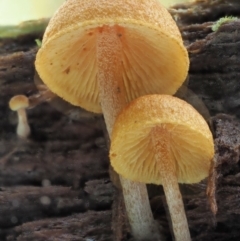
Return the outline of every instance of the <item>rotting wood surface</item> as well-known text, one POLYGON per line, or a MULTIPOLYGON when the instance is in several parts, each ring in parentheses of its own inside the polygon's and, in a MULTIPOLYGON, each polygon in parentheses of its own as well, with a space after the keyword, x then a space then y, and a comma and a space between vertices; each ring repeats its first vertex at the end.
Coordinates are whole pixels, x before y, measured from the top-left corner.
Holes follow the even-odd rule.
POLYGON ((25 141, 18 139, 15 132, 17 121, 17 115, 8 109, 8 102, 11 97, 17 94, 23 94, 30 96, 38 92, 33 80, 34 74, 34 62, 36 51, 34 38, 30 36, 19 40, 2 41, 0 61, 0 87, 2 92, 0 102, 0 124, 1 128, 0 157, 0 240, 113 240, 111 228, 111 207, 113 199, 114 189, 109 179, 108 170, 108 156, 102 129, 98 118, 84 116, 82 120, 76 121, 56 110, 51 104, 43 103, 27 111, 32 134, 29 140, 25 141), (11 46, 15 47, 15 51, 11 51, 11 46))
MULTIPOLYGON (((8 101, 13 95, 20 94, 32 95, 38 92, 34 82, 34 62, 36 50, 34 39, 40 36, 26 36, 18 39, 0 41, 0 138, 0 240, 37 241, 47 241, 54 240, 71 241, 75 240, 88 241, 123 241, 127 240, 126 218, 121 196, 115 189, 110 180, 108 172, 108 155, 103 133, 100 117, 95 118, 84 114, 84 118, 72 118, 72 116, 55 109, 52 103, 43 103, 28 111, 29 122, 32 130, 32 137, 27 141, 18 140, 15 133, 17 118, 16 114, 8 109, 8 101)), ((239 63, 240 59, 239 50, 240 26, 238 21, 223 25, 216 34, 211 31, 211 25, 220 17, 227 15, 240 15, 240 7, 237 1, 219 1, 199 1, 195 4, 182 4, 175 8, 173 15, 178 18, 180 28, 189 51, 191 62, 188 84, 191 89, 200 98, 210 111, 210 116, 220 112, 239 116, 239 63)), ((239 120, 227 115, 216 115, 209 120, 214 135, 216 148, 216 163, 214 180, 218 210, 216 217, 211 213, 206 196, 206 181, 196 185, 181 185, 189 225, 193 241, 236 241, 240 239, 240 198, 238 194, 240 190, 240 170, 239 161, 240 127, 239 120)), ((167 240, 171 240, 171 234, 169 230, 166 204, 161 187, 151 186, 149 188, 150 199, 154 215, 161 225, 167 240)))

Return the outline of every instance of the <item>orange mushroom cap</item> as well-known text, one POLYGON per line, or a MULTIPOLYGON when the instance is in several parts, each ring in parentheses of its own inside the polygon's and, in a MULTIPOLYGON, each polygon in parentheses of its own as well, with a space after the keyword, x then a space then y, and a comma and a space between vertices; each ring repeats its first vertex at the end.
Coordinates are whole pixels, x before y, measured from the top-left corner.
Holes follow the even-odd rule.
POLYGON ((14 111, 16 111, 20 109, 29 107, 29 101, 28 97, 27 97, 24 95, 17 95, 13 97, 12 97, 9 102, 9 108, 14 111))
MULTIPOLYGON (((178 182, 183 183, 196 183, 208 176, 210 166, 214 153, 214 146, 212 134, 207 124, 201 115, 190 105, 186 102, 175 97, 164 95, 148 95, 137 99, 131 102, 120 114, 117 118, 112 133, 112 139, 110 154, 111 163, 114 169, 125 178, 146 183, 150 183, 161 184, 161 178, 155 157, 156 152, 151 140, 151 131, 156 127, 162 127, 168 132, 170 149, 170 154, 175 163, 178 182)), ((163 135, 159 135, 160 142, 164 142, 165 140, 163 135)))
MULTIPOLYGON (((180 33, 173 19, 166 9, 157 0, 116 0, 112 1, 108 0, 68 0, 63 4, 50 21, 43 38, 42 46, 37 54, 36 63, 36 68, 44 83, 55 93, 67 101, 74 105, 80 106, 90 111, 101 113, 101 109, 99 97, 99 89, 97 80, 98 68, 96 55, 97 47, 97 37, 103 26, 117 26, 118 32, 117 34, 121 40, 122 48, 122 58, 118 60, 122 62, 122 76, 127 96, 126 101, 128 102, 142 95, 154 93, 174 94, 186 77, 189 65, 189 61, 187 52, 183 44, 180 33)), ((109 62, 109 68, 111 68, 111 62, 109 62)))

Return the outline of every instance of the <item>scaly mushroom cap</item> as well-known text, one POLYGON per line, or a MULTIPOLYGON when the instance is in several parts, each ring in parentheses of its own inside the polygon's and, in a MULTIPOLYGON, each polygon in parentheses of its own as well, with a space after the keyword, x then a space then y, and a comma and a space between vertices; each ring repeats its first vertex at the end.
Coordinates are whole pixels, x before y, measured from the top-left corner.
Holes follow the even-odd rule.
MULTIPOLYGON (((148 95, 137 99, 130 103, 118 116, 113 129, 111 141, 112 139, 110 154, 111 163, 116 172, 131 180, 149 183, 161 184, 161 179, 155 159, 155 151, 151 141, 151 132, 154 127, 163 127, 168 133, 170 137, 170 145, 171 155, 175 162, 176 166, 177 178, 180 183, 196 183, 208 176, 210 166, 214 153, 214 147, 212 135, 207 124, 201 115, 190 105, 184 101, 172 96, 164 95, 148 95)), ((160 140, 164 142, 164 136, 159 136, 160 140)))
POLYGON ((14 111, 16 111, 22 108, 27 108, 29 105, 29 99, 24 95, 17 95, 13 97, 12 97, 9 102, 9 108, 14 111))
MULTIPOLYGON (((41 47, 37 55, 36 62, 36 68, 40 76, 46 85, 56 94, 74 105, 80 106, 92 112, 101 112, 97 79, 98 70, 96 54, 98 33, 102 31, 102 26, 117 26, 118 32, 117 34, 121 40, 122 48, 122 59, 118 59, 122 64, 122 76, 127 95, 125 100, 128 102, 140 96, 153 93, 174 94, 186 77, 189 65, 189 61, 187 52, 183 44, 180 33, 173 19, 166 9, 156 0, 67 0, 60 8, 52 18, 46 30, 41 47)), ((111 59, 109 59, 109 69, 111 69, 111 59)), ((114 42, 112 46, 114 49, 114 42)))

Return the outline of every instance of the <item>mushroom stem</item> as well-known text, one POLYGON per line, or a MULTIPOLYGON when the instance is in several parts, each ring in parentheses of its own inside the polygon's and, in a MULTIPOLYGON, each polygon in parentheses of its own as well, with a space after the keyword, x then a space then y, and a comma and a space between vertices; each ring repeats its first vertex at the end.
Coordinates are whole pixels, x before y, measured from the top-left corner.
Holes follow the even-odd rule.
POLYGON ((17 131, 17 135, 22 138, 27 138, 30 134, 30 128, 28 122, 25 108, 22 108, 17 111, 18 115, 18 120, 17 131))
POLYGON ((131 227, 132 234, 135 239, 144 241, 157 240, 161 241, 161 239, 156 223, 153 218, 152 212, 150 207, 149 202, 146 184, 129 180, 124 178, 120 175, 120 179, 122 187, 124 198, 126 209, 131 227))
POLYGON ((172 222, 173 232, 175 237, 175 241, 191 241, 191 239, 189 230, 187 220, 185 213, 181 194, 179 188, 176 171, 176 167, 174 158, 171 158, 170 141, 170 133, 165 126, 158 126, 153 128, 151 132, 152 144, 154 148, 156 161, 159 168, 159 171, 161 176, 161 180, 165 194, 170 214, 172 222))
POLYGON ((122 109, 126 106, 127 102, 125 98, 126 95, 125 90, 123 83, 122 72, 122 62, 121 64, 122 54, 121 28, 117 26, 108 27, 110 26, 103 26, 97 30, 99 30, 97 37, 97 58, 98 74, 97 76, 98 80, 101 104, 102 109, 108 132, 111 138, 112 129, 116 118, 122 109))
MULTIPOLYGON (((104 26, 98 29, 97 42, 97 53, 98 79, 101 105, 109 136, 111 136, 113 125, 117 116, 127 103, 125 91, 122 74, 122 45, 121 38, 123 29, 119 26, 104 26)), ((141 183, 131 181, 121 177, 121 181, 126 209, 133 236, 137 241, 152 240, 154 236, 158 236, 154 240, 160 240, 159 236, 151 210, 147 192, 146 185, 141 183)))

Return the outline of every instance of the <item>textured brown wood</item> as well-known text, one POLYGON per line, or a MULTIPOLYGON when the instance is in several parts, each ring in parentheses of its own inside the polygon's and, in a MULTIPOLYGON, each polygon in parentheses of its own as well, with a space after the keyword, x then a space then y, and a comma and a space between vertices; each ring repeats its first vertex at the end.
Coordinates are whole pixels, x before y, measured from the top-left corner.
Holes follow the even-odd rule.
POLYGON ((87 211, 89 212, 70 215, 66 217, 60 218, 50 218, 31 222, 15 228, 12 232, 9 232, 8 239, 10 241, 18 240, 21 241, 30 241, 34 240, 43 241, 47 240, 56 241, 70 241, 92 241, 96 240, 101 241, 110 241, 114 240, 111 234, 111 230, 109 228, 109 224, 111 221, 111 211, 87 211))
POLYGON ((240 59, 240 41, 240 20, 232 21, 221 25, 217 32, 213 32, 211 28, 219 18, 231 15, 236 17, 240 16, 240 2, 235 0, 221 0, 217 1, 211 0, 206 1, 197 1, 196 3, 182 4, 178 5, 171 11, 174 17, 176 18, 181 30, 183 38, 188 49, 191 63, 189 73, 188 86, 205 104, 211 115, 219 113, 226 113, 235 115, 240 118, 240 88, 239 81, 240 75, 239 71, 240 59))
POLYGON ((67 113, 56 110, 56 105, 51 103, 42 103, 28 110, 27 113, 32 132, 29 140, 21 140, 16 135, 17 115, 8 108, 8 102, 11 97, 17 94, 24 94, 30 97, 38 93, 34 80, 34 60, 37 49, 26 36, 22 41, 17 40, 1 41, 2 46, 0 60, 0 86, 1 92, 0 105, 1 109, 0 114, 0 189, 0 240, 88 240, 112 240, 111 221, 111 207, 113 200, 114 189, 112 184, 109 180, 108 169, 109 164, 107 149, 103 135, 101 117, 94 117, 86 114, 80 109, 71 108, 67 113), (10 46, 15 46, 13 52, 10 46))

